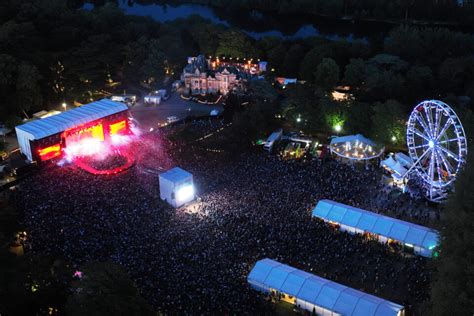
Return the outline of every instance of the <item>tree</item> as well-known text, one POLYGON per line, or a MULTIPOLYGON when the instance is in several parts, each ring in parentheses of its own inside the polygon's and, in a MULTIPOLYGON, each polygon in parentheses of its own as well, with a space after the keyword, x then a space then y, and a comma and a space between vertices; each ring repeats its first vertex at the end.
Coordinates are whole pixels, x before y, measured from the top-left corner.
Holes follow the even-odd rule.
POLYGON ((236 112, 233 118, 232 127, 228 129, 226 134, 228 139, 227 144, 232 146, 231 150, 239 151, 243 148, 248 147, 259 138, 266 136, 270 130, 276 126, 274 126, 275 116, 275 109, 273 105, 268 102, 260 102, 250 104, 242 111, 236 112))
POLYGON ((414 97, 425 97, 432 89, 434 85, 434 78, 433 73, 430 67, 426 66, 412 66, 408 72, 406 76, 407 92, 411 94, 413 98, 414 97))
POLYGON ((406 114, 402 104, 394 100, 388 100, 384 103, 377 102, 373 107, 372 124, 372 137, 376 140, 384 144, 388 144, 392 143, 398 145, 403 145, 405 142, 405 132, 406 128, 405 126, 406 114))
POLYGON ((329 49, 328 50, 328 45, 317 45, 313 48, 308 52, 307 52, 303 59, 301 63, 300 70, 300 75, 303 80, 307 80, 313 82, 314 80, 314 72, 317 67, 321 62, 324 57, 332 55, 329 49))
POLYGON ((286 49, 285 44, 281 43, 275 47, 271 48, 267 53, 268 61, 270 67, 278 69, 281 69, 282 66, 286 55, 286 49))
POLYGON ((351 59, 349 64, 346 66, 344 74, 344 78, 343 82, 351 86, 360 87, 364 81, 365 77, 365 67, 366 67, 365 63, 362 59, 358 58, 356 59, 351 59))
POLYGON ((150 42, 150 47, 148 51, 147 57, 143 63, 143 72, 149 82, 161 83, 164 78, 165 74, 166 59, 161 47, 160 41, 156 40, 150 42))
POLYGON ((359 133, 367 135, 370 133, 372 121, 371 118, 373 110, 370 104, 366 103, 358 102, 352 102, 348 107, 347 112, 348 110, 348 118, 346 122, 345 127, 348 133, 355 134, 359 133))
POLYGON ((321 62, 318 66, 315 73, 315 82, 317 86, 326 91, 332 89, 338 83, 339 79, 339 67, 333 59, 329 58, 323 58, 321 62))
POLYGON ((473 228, 474 218, 474 176, 474 152, 470 151, 465 168, 458 176, 455 186, 455 191, 450 196, 444 208, 445 218, 441 235, 440 254, 435 263, 437 270, 432 286, 431 297, 432 315, 471 315, 474 308, 474 272, 473 268, 474 256, 474 232, 473 228))
POLYGON ((253 44, 250 40, 249 37, 244 34, 243 33, 233 29, 229 29, 221 33, 219 37, 219 45, 216 51, 217 56, 223 55, 230 56, 234 58, 251 58, 255 57, 259 55, 258 51, 255 49, 253 44))
POLYGON ((265 102, 272 102, 276 100, 278 96, 277 92, 276 91, 272 85, 266 80, 251 80, 249 84, 249 88, 253 96, 258 99, 262 100, 265 102))
POLYGON ((17 103, 19 110, 23 111, 32 108, 34 109, 42 104, 42 96, 40 87, 39 82, 42 78, 38 70, 35 66, 23 63, 19 65, 17 72, 17 81, 16 85, 17 95, 17 103))
POLYGON ((297 77, 301 61, 304 56, 304 49, 302 45, 298 44, 291 45, 287 52, 283 62, 282 68, 282 72, 284 76, 293 78, 297 77))
POLYGON ((0 113, 7 115, 10 112, 15 112, 14 104, 16 103, 14 99, 16 72, 17 71, 16 62, 15 58, 9 55, 5 54, 0 54, 0 93, 2 94, 2 98, 0 98, 0 113))
POLYGON ((150 307, 143 298, 139 295, 138 291, 129 277, 123 268, 117 264, 106 262, 108 263, 92 263, 88 264, 82 268, 82 277, 76 281, 74 281, 72 286, 73 292, 67 301, 66 308, 67 315, 153 315, 152 311, 150 307))

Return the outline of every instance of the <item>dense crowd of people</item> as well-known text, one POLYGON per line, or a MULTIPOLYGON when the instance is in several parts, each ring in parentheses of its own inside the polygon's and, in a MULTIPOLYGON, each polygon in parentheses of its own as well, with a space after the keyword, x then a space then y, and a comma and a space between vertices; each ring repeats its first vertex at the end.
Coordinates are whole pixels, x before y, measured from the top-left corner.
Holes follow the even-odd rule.
MULTIPOLYGON (((79 269, 84 262, 111 260, 124 266, 145 298, 158 310, 170 314, 269 314, 275 306, 250 289, 245 279, 256 261, 268 257, 329 279, 404 305, 416 314, 420 313, 420 304, 427 299, 431 272, 426 258, 402 254, 374 241, 340 232, 311 216, 311 211, 319 199, 330 199, 355 206, 382 212, 396 203, 388 199, 379 204, 377 192, 383 188, 377 170, 362 170, 334 161, 306 161, 284 160, 277 156, 261 152, 243 153, 237 156, 207 151, 197 142, 181 141, 168 137, 173 128, 142 136, 131 148, 136 154, 136 165, 121 174, 104 176, 91 175, 72 164, 44 166, 39 173, 21 184, 15 195, 16 205, 24 211, 24 222, 29 238, 27 251, 56 255, 62 257, 79 269), (173 166, 179 166, 193 173, 198 201, 189 207, 175 210, 159 199, 157 173, 173 166)), ((195 127, 196 139, 210 131, 209 126, 199 122, 195 127)), ((211 125, 215 130, 221 125, 211 125)))

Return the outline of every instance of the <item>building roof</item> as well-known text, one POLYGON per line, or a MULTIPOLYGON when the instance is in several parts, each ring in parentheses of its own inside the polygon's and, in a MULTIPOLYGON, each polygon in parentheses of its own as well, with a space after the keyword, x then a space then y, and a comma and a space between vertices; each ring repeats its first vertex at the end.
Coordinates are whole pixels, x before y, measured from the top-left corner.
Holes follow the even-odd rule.
POLYGON ((202 55, 199 55, 195 58, 189 59, 189 56, 188 59, 188 63, 184 68, 184 73, 190 73, 195 74, 197 69, 200 73, 205 73, 209 71, 206 58, 202 55))
POLYGON ((312 216, 320 218, 324 220, 333 222, 376 234, 408 244, 431 250, 437 246, 439 238, 438 231, 422 226, 390 217, 357 208, 333 201, 329 200, 320 200, 312 212, 312 216))
POLYGON ((408 168, 413 165, 413 161, 412 158, 401 152, 399 152, 395 154, 395 159, 403 166, 407 168, 408 168))
POLYGON ((160 173, 160 178, 162 178, 174 183, 178 183, 186 180, 193 176, 192 175, 192 174, 178 167, 175 167, 161 174, 160 173))
POLYGON ((31 135, 32 141, 63 132, 65 130, 81 124, 83 124, 123 111, 128 110, 128 108, 125 104, 112 101, 108 99, 102 99, 61 113, 41 119, 31 121, 16 127, 17 130, 20 130, 31 135))
POLYGON ((363 316, 396 316, 404 307, 394 303, 354 289, 303 271, 267 258, 257 262, 251 271, 247 278, 248 282, 255 286, 275 289, 280 292, 284 293, 342 315, 363 316))

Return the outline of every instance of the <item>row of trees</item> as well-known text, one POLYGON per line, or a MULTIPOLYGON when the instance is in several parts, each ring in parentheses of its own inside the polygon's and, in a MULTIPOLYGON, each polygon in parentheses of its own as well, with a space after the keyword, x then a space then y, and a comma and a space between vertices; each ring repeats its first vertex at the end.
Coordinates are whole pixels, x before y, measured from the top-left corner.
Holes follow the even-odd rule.
POLYGON ((404 104, 412 104, 425 97, 450 94, 474 96, 474 59, 470 53, 474 50, 474 36, 444 29, 401 27, 394 29, 381 47, 366 41, 326 40, 318 37, 290 42, 270 36, 257 41, 237 30, 214 24, 197 16, 162 24, 145 17, 126 16, 111 2, 90 11, 77 10, 77 1, 46 0, 13 0, 0 3, 0 38, 2 45, 0 56, 0 116, 5 117, 31 112, 67 101, 87 102, 103 90, 112 90, 117 81, 129 88, 145 82, 152 86, 161 84, 165 78, 179 74, 187 56, 202 53, 213 56, 220 55, 267 60, 273 75, 296 77, 320 89, 327 90, 340 83, 352 86, 358 101, 374 103, 394 99, 404 104))

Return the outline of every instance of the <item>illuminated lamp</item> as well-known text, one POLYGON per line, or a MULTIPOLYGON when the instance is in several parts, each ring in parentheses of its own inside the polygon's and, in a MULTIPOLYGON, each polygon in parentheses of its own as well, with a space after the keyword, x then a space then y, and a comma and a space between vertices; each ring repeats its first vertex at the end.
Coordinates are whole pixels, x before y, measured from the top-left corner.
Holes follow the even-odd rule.
POLYGON ((41 160, 44 161, 51 159, 60 155, 61 153, 61 148, 59 144, 58 144, 47 147, 37 150, 41 160))
POLYGON ((188 186, 181 187, 176 193, 176 200, 179 201, 186 201, 193 198, 194 196, 194 186, 192 185, 186 185, 188 186))

